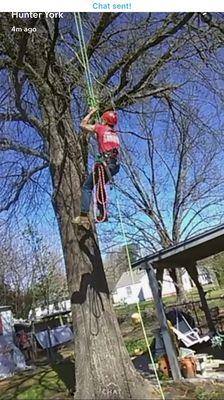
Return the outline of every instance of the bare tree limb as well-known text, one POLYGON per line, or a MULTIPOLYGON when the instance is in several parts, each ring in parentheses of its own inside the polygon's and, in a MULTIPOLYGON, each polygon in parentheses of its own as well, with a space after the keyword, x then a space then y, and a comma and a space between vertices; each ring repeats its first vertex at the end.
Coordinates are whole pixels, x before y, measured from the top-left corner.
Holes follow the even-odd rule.
POLYGON ((95 30, 92 35, 90 40, 87 46, 87 50, 88 58, 90 58, 97 47, 104 32, 108 27, 121 13, 103 13, 95 30))
POLYGON ((18 183, 16 183, 15 193, 11 195, 11 199, 8 201, 6 205, 0 207, 0 213, 4 211, 8 211, 11 206, 18 201, 21 193, 24 187, 31 177, 37 173, 48 167, 48 163, 44 163, 43 165, 37 167, 32 169, 33 170, 26 171, 22 174, 18 183))
POLYGON ((0 141, 0 150, 6 151, 7 150, 11 150, 23 153, 24 154, 25 154, 37 157, 42 159, 46 161, 49 161, 49 157, 45 152, 38 150, 30 148, 22 144, 17 142, 13 142, 13 141, 7 138, 1 138, 0 141))
MULTIPOLYGON (((124 76, 127 74, 128 70, 132 64, 150 48, 155 46, 163 42, 164 40, 173 35, 185 25, 193 17, 194 13, 186 13, 184 17, 175 25, 171 28, 166 30, 163 25, 161 28, 154 36, 147 39, 143 45, 138 47, 132 54, 125 54, 124 57, 111 67, 110 68, 107 73, 102 79, 102 84, 106 84, 123 65, 125 66, 125 70, 122 71, 124 76)), ((172 21, 172 13, 168 20, 170 21, 165 21, 165 24, 168 25, 168 23, 172 21)))

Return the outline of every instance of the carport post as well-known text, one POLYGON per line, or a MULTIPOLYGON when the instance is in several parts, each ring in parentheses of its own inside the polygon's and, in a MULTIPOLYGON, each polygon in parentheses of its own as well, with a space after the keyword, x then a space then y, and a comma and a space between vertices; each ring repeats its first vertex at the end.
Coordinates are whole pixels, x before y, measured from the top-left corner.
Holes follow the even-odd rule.
POLYGON ((171 370, 172 376, 174 381, 178 381, 182 379, 181 373, 176 353, 172 339, 169 330, 162 301, 159 295, 159 290, 160 290, 153 267, 150 263, 146 262, 146 270, 148 277, 150 286, 155 304, 156 310, 157 315, 160 326, 161 332, 169 363, 171 370))

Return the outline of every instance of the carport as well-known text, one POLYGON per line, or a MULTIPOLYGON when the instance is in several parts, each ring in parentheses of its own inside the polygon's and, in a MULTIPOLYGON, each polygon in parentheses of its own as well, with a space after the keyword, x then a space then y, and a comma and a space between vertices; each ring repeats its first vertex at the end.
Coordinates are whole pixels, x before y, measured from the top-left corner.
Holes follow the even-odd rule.
POLYGON ((146 270, 148 277, 156 308, 157 315, 172 373, 173 379, 177 380, 181 379, 181 374, 178 362, 168 328, 164 309, 160 293, 161 292, 157 278, 162 278, 164 269, 179 268, 185 268, 188 272, 190 276, 197 288, 204 313, 207 321, 208 327, 211 333, 215 333, 215 329, 202 285, 199 281, 197 266, 198 261, 221 252, 224 251, 224 224, 223 224, 192 237, 175 245, 139 259, 132 264, 132 268, 138 267, 146 270), (158 272, 156 277, 155 269, 158 272))

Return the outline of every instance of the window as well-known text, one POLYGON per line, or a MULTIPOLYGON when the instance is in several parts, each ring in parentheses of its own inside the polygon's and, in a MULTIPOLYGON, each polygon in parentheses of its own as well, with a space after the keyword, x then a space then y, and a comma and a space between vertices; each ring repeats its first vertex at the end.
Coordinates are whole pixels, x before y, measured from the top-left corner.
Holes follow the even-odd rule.
POLYGON ((131 296, 132 292, 132 290, 131 286, 127 286, 126 288, 127 296, 131 296))

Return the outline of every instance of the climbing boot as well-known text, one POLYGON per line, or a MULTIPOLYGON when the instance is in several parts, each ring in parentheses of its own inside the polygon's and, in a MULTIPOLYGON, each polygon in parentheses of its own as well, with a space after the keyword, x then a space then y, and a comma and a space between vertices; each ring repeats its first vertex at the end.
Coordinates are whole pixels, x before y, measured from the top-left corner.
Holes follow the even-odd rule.
POLYGON ((88 229, 90 226, 90 221, 87 213, 86 215, 82 215, 75 217, 72 221, 72 223, 79 226, 83 226, 88 229))

